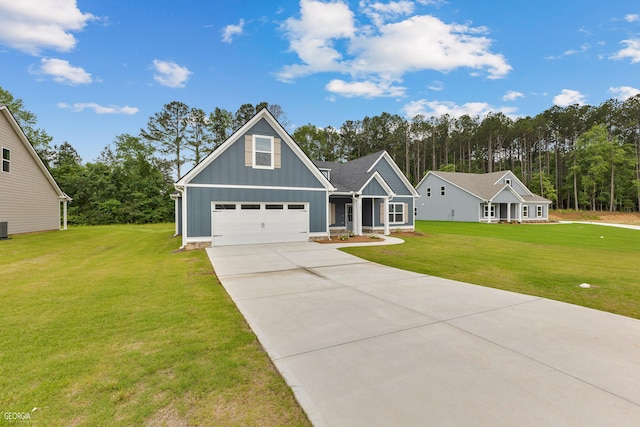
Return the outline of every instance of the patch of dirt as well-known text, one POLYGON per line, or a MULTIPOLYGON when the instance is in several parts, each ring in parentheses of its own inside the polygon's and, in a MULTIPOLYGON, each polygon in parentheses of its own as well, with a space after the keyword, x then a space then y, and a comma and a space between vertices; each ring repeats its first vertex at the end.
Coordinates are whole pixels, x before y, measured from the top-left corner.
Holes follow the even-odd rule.
POLYGON ((384 240, 383 236, 376 239, 377 238, 372 238, 368 236, 352 236, 345 240, 341 240, 339 236, 335 236, 330 240, 328 239, 314 240, 318 243, 324 244, 347 243, 361 243, 365 242, 368 243, 372 243, 384 240))
POLYGON ((411 236, 416 237, 425 237, 428 236, 422 233, 413 231, 414 232, 408 231, 404 232, 393 232, 391 235, 395 237, 411 236))
POLYGON ((550 212, 549 217, 550 220, 563 220, 586 221, 602 222, 622 224, 631 224, 640 225, 640 213, 630 212, 589 211, 577 211, 563 210, 561 211, 554 211, 550 212))

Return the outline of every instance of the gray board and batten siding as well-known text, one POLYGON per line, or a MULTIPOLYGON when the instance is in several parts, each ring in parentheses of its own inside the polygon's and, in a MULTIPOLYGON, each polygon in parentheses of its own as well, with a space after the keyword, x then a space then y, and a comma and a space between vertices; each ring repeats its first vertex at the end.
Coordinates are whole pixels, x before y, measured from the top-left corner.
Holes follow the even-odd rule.
POLYGON ((190 179, 186 187, 187 237, 211 237, 211 220, 212 202, 222 203, 227 202, 304 202, 309 203, 310 220, 309 233, 327 232, 327 190, 282 138, 265 119, 261 119, 243 134, 238 134, 234 141, 209 164, 196 175, 190 179), (272 169, 257 169, 246 165, 245 136, 255 135, 274 136, 279 142, 280 157, 279 166, 272 169))

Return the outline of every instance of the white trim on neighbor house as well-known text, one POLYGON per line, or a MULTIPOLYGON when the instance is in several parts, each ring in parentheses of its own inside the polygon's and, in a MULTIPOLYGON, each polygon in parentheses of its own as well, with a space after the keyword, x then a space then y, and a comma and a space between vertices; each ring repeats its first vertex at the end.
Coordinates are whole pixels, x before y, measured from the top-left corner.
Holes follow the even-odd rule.
POLYGON ((1 159, 0 172, 7 173, 11 173, 11 149, 6 147, 2 147, 0 153, 1 159), (8 154, 6 160, 5 157, 5 152, 9 153, 8 154), (6 167, 7 170, 5 170, 5 165, 6 167))
POLYGON ((242 185, 222 184, 193 184, 189 183, 184 185, 184 188, 220 188, 243 189, 256 189, 279 190, 284 190, 307 191, 318 191, 324 192, 328 191, 324 188, 295 187, 273 186, 242 185))
POLYGON ((503 187, 497 192, 497 193, 492 196, 492 198, 485 202, 489 202, 493 203, 493 200, 497 197, 504 191, 508 189, 512 194, 516 196, 516 197, 521 203, 525 202, 524 198, 517 192, 513 188, 511 185, 507 185, 503 187))

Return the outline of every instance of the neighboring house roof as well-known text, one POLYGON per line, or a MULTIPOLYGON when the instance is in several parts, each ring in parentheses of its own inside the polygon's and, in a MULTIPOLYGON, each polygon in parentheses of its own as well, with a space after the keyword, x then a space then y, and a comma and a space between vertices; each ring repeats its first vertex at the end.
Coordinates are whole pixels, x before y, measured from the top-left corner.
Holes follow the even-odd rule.
POLYGON ((306 166, 313 175, 318 179, 325 189, 332 191, 336 190, 332 185, 306 155, 303 151, 282 126, 268 110, 266 107, 257 112, 254 116, 204 159, 177 181, 175 185, 178 189, 188 183, 217 158, 232 145, 240 141, 239 137, 247 132, 257 123, 262 119, 266 120, 269 125, 281 136, 282 141, 288 145, 289 147, 306 166))
POLYGON ((434 175, 465 191, 483 201, 490 201, 506 187, 510 187, 511 191, 518 196, 524 201, 530 202, 551 203, 551 201, 543 197, 534 194, 527 189, 511 171, 502 171, 482 174, 453 172, 429 171, 423 179, 418 185, 419 187, 429 174, 434 175), (508 174, 510 179, 518 181, 526 192, 524 194, 516 192, 511 185, 505 184, 503 178, 508 174))
MULTIPOLYGON (((389 164, 413 196, 418 197, 418 194, 410 183, 399 169, 388 153, 384 150, 360 158, 343 163, 338 162, 316 161, 312 162, 320 169, 326 169, 330 170, 330 181, 336 188, 338 193, 345 193, 360 192, 374 178, 384 181, 383 177, 376 171, 375 166, 381 159, 385 158, 389 164)), ((386 182, 383 186, 391 190, 386 182)), ((390 191, 390 195, 394 194, 390 191)))
POLYGON ((0 104, 0 114, 3 114, 13 129, 25 148, 39 168, 58 196, 61 201, 70 201, 73 199, 62 191, 53 177, 38 155, 34 148, 27 138, 22 129, 15 119, 12 113, 11 113, 6 105, 0 104))

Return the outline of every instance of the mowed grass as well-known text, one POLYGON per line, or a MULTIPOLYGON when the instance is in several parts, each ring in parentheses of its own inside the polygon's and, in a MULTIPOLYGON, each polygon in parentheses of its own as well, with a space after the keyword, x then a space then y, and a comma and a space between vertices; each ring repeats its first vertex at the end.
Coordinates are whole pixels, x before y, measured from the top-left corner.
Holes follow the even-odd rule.
POLYGON ((360 257, 390 266, 412 271, 576 304, 640 319, 640 231, 595 225, 577 224, 528 224, 515 225, 417 221, 415 230, 423 236, 400 236, 405 240, 404 244, 392 246, 349 248, 343 250, 360 257), (591 288, 585 289, 578 287, 583 283, 591 284, 591 288))
POLYGON ((204 251, 174 252, 181 243, 172 236, 173 225, 78 227, 66 231, 14 236, 12 240, 0 241, 0 341, 0 412, 28 412, 32 420, 47 426, 149 425, 153 426, 220 425, 250 425, 259 426, 310 425, 305 415, 215 276, 204 251))

